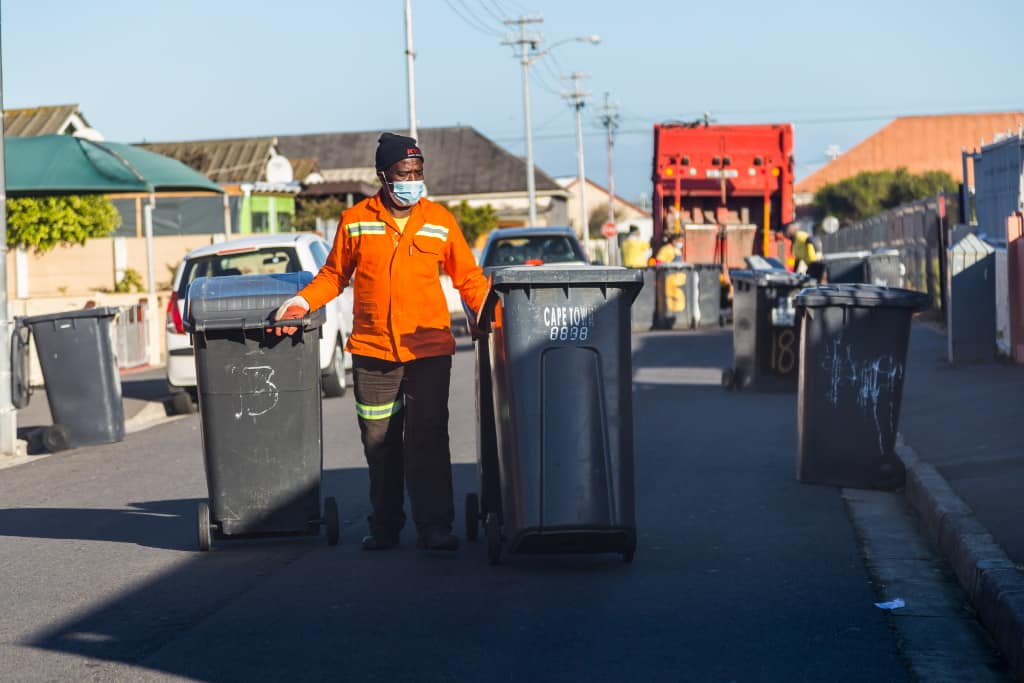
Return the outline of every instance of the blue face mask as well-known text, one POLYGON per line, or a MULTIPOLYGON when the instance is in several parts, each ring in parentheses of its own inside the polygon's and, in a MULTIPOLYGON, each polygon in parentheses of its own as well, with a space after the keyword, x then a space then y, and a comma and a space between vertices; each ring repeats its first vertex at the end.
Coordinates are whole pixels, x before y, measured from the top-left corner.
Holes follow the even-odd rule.
POLYGON ((392 193, 397 201, 401 204, 407 207, 416 204, 426 193, 426 187, 424 181, 397 181, 391 184, 392 193))

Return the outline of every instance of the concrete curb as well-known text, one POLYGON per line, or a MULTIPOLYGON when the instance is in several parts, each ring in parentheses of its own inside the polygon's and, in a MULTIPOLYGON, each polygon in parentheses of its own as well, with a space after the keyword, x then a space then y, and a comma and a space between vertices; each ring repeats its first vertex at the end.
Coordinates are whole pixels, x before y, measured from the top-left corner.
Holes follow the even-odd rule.
POLYGON ((979 522, 970 508, 954 491, 935 467, 921 460, 913 449, 900 442, 895 449, 907 469, 905 492, 908 501, 922 521, 926 535, 950 565, 983 624, 1001 650, 1017 680, 1024 681, 1024 573, 1010 559, 987 530, 979 522))

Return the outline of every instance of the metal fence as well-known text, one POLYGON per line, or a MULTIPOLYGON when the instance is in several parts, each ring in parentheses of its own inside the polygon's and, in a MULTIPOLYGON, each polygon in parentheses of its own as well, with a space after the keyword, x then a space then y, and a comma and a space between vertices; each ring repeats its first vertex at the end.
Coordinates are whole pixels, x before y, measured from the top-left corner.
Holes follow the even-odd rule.
POLYGON ((942 308, 944 299, 946 258, 945 251, 948 241, 945 235, 947 225, 946 206, 950 199, 941 196, 912 202, 842 228, 833 234, 820 236, 825 254, 883 249, 896 249, 900 255, 900 261, 904 268, 902 287, 930 294, 933 308, 942 308))
POLYGON ((133 368, 148 364, 147 324, 149 309, 146 299, 134 305, 119 307, 119 312, 114 321, 112 333, 119 368, 133 368))

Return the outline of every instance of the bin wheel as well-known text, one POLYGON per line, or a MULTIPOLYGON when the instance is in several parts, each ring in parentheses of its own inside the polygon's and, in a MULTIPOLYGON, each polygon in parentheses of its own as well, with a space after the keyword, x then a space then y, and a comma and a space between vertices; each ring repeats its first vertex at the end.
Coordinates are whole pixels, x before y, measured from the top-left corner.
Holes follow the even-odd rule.
POLYGON ((487 544, 487 550, 488 560, 491 565, 497 565, 500 561, 502 549, 502 541, 500 524, 496 513, 488 513, 485 522, 485 529, 487 544))
POLYGON ((61 425, 56 424, 43 428, 40 438, 43 448, 50 453, 54 453, 69 449, 71 444, 70 434, 67 428, 61 425))
POLYGON ((337 503, 335 497, 327 497, 324 502, 324 519, 327 531, 327 540, 329 546, 335 546, 339 543, 340 537, 340 523, 337 503))
POLYGON ((622 558, 625 563, 632 563, 635 554, 637 543, 637 539, 635 531, 627 532, 627 536, 622 553, 622 558))
POLYGON ((727 368, 722 371, 721 383, 723 388, 727 391, 731 391, 736 388, 736 378, 734 370, 731 368, 727 368))
POLYGON ((197 411, 197 406, 193 401, 189 393, 185 391, 172 393, 170 401, 173 414, 178 415, 192 414, 197 411))
POLYGON ((198 546, 200 551, 209 551, 212 544, 212 537, 210 523, 210 512, 208 503, 204 502, 200 502, 197 506, 197 528, 198 546))
POLYGON ((480 507, 479 498, 476 493, 467 493, 465 500, 465 519, 466 529, 465 534, 468 541, 474 542, 478 540, 479 535, 480 507))

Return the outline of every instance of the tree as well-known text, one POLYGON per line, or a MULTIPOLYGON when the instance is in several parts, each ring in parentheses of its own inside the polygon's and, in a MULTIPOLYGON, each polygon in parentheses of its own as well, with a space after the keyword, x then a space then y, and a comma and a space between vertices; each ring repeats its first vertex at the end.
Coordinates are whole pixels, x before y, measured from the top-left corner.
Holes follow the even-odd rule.
POLYGON ((111 201, 104 196, 96 195, 81 196, 56 196, 13 198, 6 201, 8 226, 7 243, 9 248, 33 249, 37 253, 44 253, 61 244, 84 244, 88 239, 107 236, 120 226, 121 216, 111 201))
POLYGON ((346 206, 341 200, 335 197, 326 197, 319 199, 299 199, 293 226, 298 231, 314 231, 317 226, 317 218, 336 222, 340 217, 346 206))
POLYGON ((936 195, 941 192, 955 193, 958 183, 945 171, 929 171, 922 174, 912 174, 904 167, 891 171, 867 171, 835 183, 823 186, 815 193, 814 204, 819 216, 833 215, 842 222, 850 222, 864 219, 908 202, 936 195))
POLYGON ((458 205, 448 205, 449 210, 453 213, 468 243, 472 246, 480 236, 485 234, 498 227, 498 213, 490 203, 477 207, 473 207, 466 200, 462 200, 458 205))

